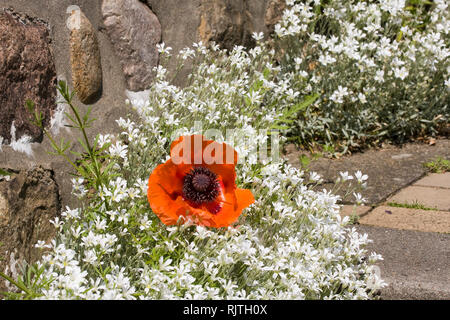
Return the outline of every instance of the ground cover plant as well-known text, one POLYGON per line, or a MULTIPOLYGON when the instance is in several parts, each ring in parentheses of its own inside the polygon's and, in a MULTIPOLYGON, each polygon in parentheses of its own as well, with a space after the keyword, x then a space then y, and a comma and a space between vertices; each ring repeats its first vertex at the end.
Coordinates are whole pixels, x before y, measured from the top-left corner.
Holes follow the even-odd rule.
POLYGON ((431 160, 430 161, 423 164, 426 169, 431 172, 436 173, 444 173, 450 171, 450 160, 442 158, 443 157, 436 157, 435 159, 431 160))
POLYGON ((450 17, 449 2, 444 0, 428 1, 384 0, 378 1, 301 1, 287 0, 288 7, 279 25, 275 27, 276 38, 274 46, 280 53, 281 70, 291 81, 291 94, 301 98, 306 94, 320 93, 320 101, 304 110, 290 124, 289 136, 293 142, 310 149, 334 148, 336 155, 366 148, 372 145, 378 145, 383 141, 402 143, 418 136, 437 134, 449 121, 450 85, 449 43, 450 17))
MULTIPOLYGON (((199 42, 175 55, 181 69, 185 60, 192 59, 194 66, 187 87, 181 88, 171 85, 164 62, 171 57, 171 49, 163 44, 159 45, 163 63, 155 70, 156 78, 146 101, 127 101, 139 117, 116 120, 123 131, 119 134, 100 134, 90 143, 84 133, 89 129, 89 112, 83 117, 72 103, 73 95, 62 81, 58 89, 68 106, 68 122, 75 129, 81 130, 86 139, 80 141, 86 153, 77 155, 81 160, 72 162, 76 176, 73 180, 73 193, 82 203, 79 208, 66 207, 61 216, 52 221, 59 235, 48 244, 40 241, 36 245, 44 250, 43 259, 32 265, 12 263, 2 274, 11 288, 5 297, 13 299, 350 299, 369 299, 375 297, 384 284, 374 264, 382 257, 364 248, 370 239, 348 226, 349 218, 340 218, 339 196, 334 195, 338 188, 347 188, 346 197, 354 197, 359 204, 364 201, 360 191, 365 187, 368 177, 360 172, 342 172, 333 191, 318 189, 321 178, 316 172, 305 173, 287 164, 277 153, 284 140, 277 130, 284 128, 300 110, 308 110, 321 97, 319 92, 298 93, 296 79, 276 63, 278 53, 267 46, 260 34, 253 34, 258 45, 248 50, 238 46, 228 53, 212 43, 210 48, 199 42), (202 134, 206 143, 232 147, 238 157, 229 164, 214 166, 202 162, 197 166, 187 168, 183 177, 175 175, 179 167, 173 167, 176 143, 202 134), (176 185, 181 186, 183 195, 174 193, 176 185), (208 206, 222 194, 219 205, 208 206)), ((58 143, 49 135, 56 153, 64 157, 70 148, 68 142, 58 143)), ((40 115, 34 112, 35 121, 38 126, 40 115)), ((33 106, 30 102, 27 107, 33 113, 33 106)))

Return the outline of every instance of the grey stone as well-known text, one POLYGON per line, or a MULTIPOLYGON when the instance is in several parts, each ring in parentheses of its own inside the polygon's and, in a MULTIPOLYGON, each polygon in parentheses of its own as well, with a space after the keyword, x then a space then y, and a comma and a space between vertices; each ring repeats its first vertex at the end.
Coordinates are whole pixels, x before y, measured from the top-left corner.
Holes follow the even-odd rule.
POLYGON ((213 40, 223 48, 231 49, 236 45, 250 46, 254 44, 251 36, 253 32, 268 32, 264 22, 265 15, 269 0, 192 0, 188 1, 168 0, 164 1, 154 0, 147 0, 148 4, 158 17, 161 23, 162 29, 162 39, 168 46, 172 47, 175 53, 186 47, 191 47, 193 43, 200 41, 206 43, 213 40))
MULTIPOLYGON (((231 49, 236 45, 253 46, 252 32, 262 32, 267 35, 269 31, 265 23, 265 17, 268 4, 270 0, 191 0, 187 1, 171 0, 146 0, 147 4, 157 16, 161 24, 162 30, 162 42, 171 47, 175 56, 181 50, 200 41, 206 42, 213 41, 223 48, 231 49)), ((173 80, 176 85, 184 86, 188 75, 192 69, 191 61, 187 61, 184 69, 177 73, 177 78, 173 80)), ((177 66, 174 60, 168 62, 165 66, 173 74, 177 66)))
MULTIPOLYGON (((39 239, 47 243, 53 239, 56 231, 53 225, 48 221, 60 215, 61 206, 58 187, 50 170, 46 170, 41 167, 36 167, 29 170, 13 172, 9 181, 4 180, 0 182, 0 255, 2 258, 0 261, 0 270, 4 271, 6 266, 9 265, 11 252, 15 255, 15 260, 31 263, 35 261, 40 257, 42 252, 35 245, 39 239)), ((3 280, 0 283, 0 291, 4 291, 3 280)))
POLYGON ((200 39, 205 43, 213 41, 228 50, 232 50, 235 45, 242 45, 246 47, 253 46, 252 32, 254 32, 251 14, 248 9, 247 2, 242 0, 227 0, 223 1, 217 0, 201 0, 200 24, 198 30, 200 39))
POLYGON ((381 290, 381 298, 386 300, 395 299, 409 300, 426 299, 450 299, 450 234, 404 230, 398 230, 386 228, 359 225, 355 227, 359 233, 368 233, 368 238, 374 240, 368 247, 369 252, 375 252, 382 255, 384 260, 377 263, 380 268, 382 278, 389 286, 381 290))
POLYGON ((355 216, 360 217, 358 218, 365 216, 368 212, 372 210, 372 208, 373 207, 361 205, 363 206, 349 205, 345 205, 341 207, 340 213, 341 217, 350 216, 350 217, 355 216))
POLYGON ((391 158, 395 160, 399 160, 411 157, 413 155, 411 154, 398 154, 400 155, 395 155, 391 157, 391 158))
POLYGON ((399 207, 383 206, 379 206, 363 217, 358 222, 361 224, 395 229, 412 230, 428 232, 433 232, 450 233, 450 212, 431 210, 425 210, 399 207))
MULTIPOLYGON (((343 172, 348 171, 350 175, 359 170, 368 175, 367 185, 367 189, 362 191, 363 197, 367 199, 367 203, 372 205, 381 203, 401 189, 413 183, 421 178, 426 174, 426 170, 423 164, 439 156, 446 158, 450 158, 450 139, 437 139, 435 145, 430 145, 423 143, 406 143, 400 147, 391 145, 386 146, 380 149, 371 149, 363 152, 341 157, 340 159, 320 158, 312 161, 308 167, 309 170, 317 172, 322 175, 325 182, 322 186, 330 190, 334 187, 334 180, 339 176, 339 172, 343 172), (392 155, 397 155, 400 154, 411 154, 411 156, 398 159, 392 159, 392 155)), ((290 144, 286 157, 290 163, 298 167, 302 166, 298 157, 302 154, 311 157, 308 153, 296 149, 290 144)), ((350 198, 346 200, 351 204, 354 199, 350 198)), ((342 189, 342 195, 346 189, 342 189)))
POLYGON ((270 0, 268 4, 264 20, 265 24, 271 34, 272 33, 274 32, 275 26, 281 19, 283 13, 286 8, 286 1, 284 0, 270 0))
POLYGON ((128 89, 132 91, 141 91, 149 88, 153 80, 153 68, 158 65, 159 55, 156 45, 161 41, 161 26, 156 16, 147 5, 137 0, 103 0, 102 7, 103 21, 108 35, 113 45, 115 53, 119 57, 126 80, 128 89))

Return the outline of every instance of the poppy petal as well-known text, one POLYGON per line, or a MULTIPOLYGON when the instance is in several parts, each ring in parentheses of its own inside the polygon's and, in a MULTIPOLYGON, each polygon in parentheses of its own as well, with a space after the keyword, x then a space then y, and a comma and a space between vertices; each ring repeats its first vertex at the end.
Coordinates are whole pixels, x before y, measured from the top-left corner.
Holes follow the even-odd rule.
POLYGON ((175 203, 176 199, 181 196, 182 188, 182 182, 177 171, 177 166, 174 165, 170 159, 165 163, 157 166, 149 177, 147 197, 153 212, 166 224, 171 224, 179 218, 177 212, 180 208, 175 203))
POLYGON ((255 199, 253 193, 248 189, 236 189, 236 195, 238 208, 235 210, 240 211, 241 211, 255 202, 255 199))
MULTIPOLYGON (((227 201, 224 206, 221 212, 217 216, 215 222, 217 227, 223 227, 228 226, 233 223, 237 221, 239 217, 242 213, 243 209, 254 203, 255 200, 251 190, 243 189, 236 189, 234 199, 236 200, 232 203, 227 201)), ((233 200, 233 197, 228 196, 228 200, 233 200)))
POLYGON ((236 165, 238 161, 238 154, 232 147, 225 143, 221 143, 211 140, 207 140, 201 135, 193 135, 189 136, 182 136, 172 142, 170 152, 171 158, 175 164, 188 164, 209 166, 218 165, 236 165))

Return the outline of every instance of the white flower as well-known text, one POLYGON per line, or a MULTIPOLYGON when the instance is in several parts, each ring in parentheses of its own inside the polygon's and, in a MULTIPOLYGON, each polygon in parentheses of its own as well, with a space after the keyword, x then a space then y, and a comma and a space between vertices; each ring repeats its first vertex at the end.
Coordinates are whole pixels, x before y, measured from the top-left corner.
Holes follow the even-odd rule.
POLYGON ((339 85, 337 90, 335 90, 332 94, 330 98, 331 100, 337 103, 343 103, 343 98, 348 95, 349 95, 348 88, 344 87, 343 87, 339 85))
POLYGON ((180 54, 183 60, 188 60, 186 59, 191 58, 195 56, 195 51, 189 48, 186 48, 182 50, 181 49, 180 54))
POLYGON ((255 41, 259 41, 263 39, 264 38, 264 34, 263 32, 259 32, 259 33, 254 32, 252 33, 252 37, 255 41))
POLYGON ((375 75, 374 80, 381 83, 384 82, 384 71, 382 70, 378 70, 375 75))
POLYGON ((258 91, 251 91, 247 96, 249 100, 251 105, 256 105, 254 106, 260 105, 262 100, 262 96, 260 95, 258 91))
POLYGON ((362 93, 358 93, 358 99, 359 99, 362 104, 363 102, 363 104, 367 102, 366 96, 362 93))
POLYGON ((363 196, 359 193, 353 193, 353 194, 355 198, 355 200, 358 205, 365 202, 367 201, 362 197, 363 196))
POLYGON ((73 226, 71 226, 70 231, 71 235, 75 238, 73 239, 78 239, 80 236, 83 230, 82 231, 81 226, 77 226, 76 228, 73 226))
POLYGON ((340 172, 340 174, 342 181, 345 181, 343 182, 350 180, 354 179, 353 178, 353 176, 351 175, 349 175, 348 171, 344 172, 340 172))
POLYGON ((95 228, 100 231, 103 230, 105 230, 107 225, 106 220, 103 219, 99 217, 97 217, 95 221, 95 228))
POLYGON ((127 146, 122 144, 121 142, 117 141, 116 143, 111 145, 109 149, 110 156, 117 157, 124 159, 127 157, 128 148, 127 146))
POLYGON ((394 70, 395 77, 400 79, 403 80, 408 76, 408 71, 405 66, 400 68, 396 68, 392 69, 394 70))
POLYGON ((321 55, 318 60, 321 64, 325 66, 332 63, 336 62, 336 59, 333 57, 327 54, 325 55, 321 55))
POLYGON ((163 260, 165 259, 161 256, 159 260, 159 270, 162 271, 170 271, 174 269, 175 268, 171 266, 172 262, 172 259, 163 260))
POLYGON ((309 180, 313 182, 320 182, 321 180, 321 176, 317 172, 311 171, 313 172, 310 172, 309 180))
POLYGON ((380 8, 383 10, 388 11, 391 15, 396 16, 402 11, 405 6, 405 0, 380 0, 380 8))
POLYGON ((80 211, 77 207, 77 209, 70 209, 67 205, 66 207, 66 211, 62 212, 61 215, 67 219, 78 219, 80 216, 80 211))
POLYGON ((123 222, 124 225, 127 225, 128 223, 129 216, 128 212, 124 209, 122 209, 118 216, 117 221, 119 222, 123 222))
POLYGON ((128 131, 129 130, 133 128, 134 124, 130 119, 126 119, 126 120, 121 117, 117 120, 116 119, 117 124, 122 128, 128 131))
POLYGON ((72 193, 79 198, 84 196, 87 192, 87 191, 84 186, 84 178, 80 177, 81 178, 73 178, 71 179, 72 185, 72 193))
POLYGON ((98 145, 100 148, 104 146, 106 144, 111 142, 111 140, 112 136, 109 134, 104 134, 106 135, 99 134, 98 137, 98 145))
POLYGON ((97 256, 94 250, 90 249, 92 250, 87 250, 85 253, 85 258, 84 256, 83 261, 89 264, 94 265, 98 265, 97 256))
POLYGON ((170 51, 173 49, 170 47, 166 47, 164 42, 161 43, 156 45, 157 48, 159 53, 162 55, 165 55, 170 56, 170 51))
POLYGON ((40 240, 39 239, 35 245, 36 248, 41 248, 39 249, 47 248, 51 248, 52 246, 48 244, 45 243, 45 241, 40 240))
POLYGON ((362 174, 362 172, 358 170, 355 174, 354 173, 356 180, 357 178, 358 183, 362 183, 368 179, 368 176, 364 174, 362 174))
POLYGON ((55 217, 55 218, 49 221, 53 226, 54 224, 55 229, 58 230, 64 225, 64 222, 59 219, 59 217, 55 217))

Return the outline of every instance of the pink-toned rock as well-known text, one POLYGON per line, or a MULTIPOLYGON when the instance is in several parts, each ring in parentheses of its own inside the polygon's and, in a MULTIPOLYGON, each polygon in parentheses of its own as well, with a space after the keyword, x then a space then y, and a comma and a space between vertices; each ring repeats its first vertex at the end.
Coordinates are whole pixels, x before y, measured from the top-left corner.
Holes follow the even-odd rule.
POLYGON ((417 186, 413 185, 406 188, 387 200, 387 202, 393 202, 403 204, 420 204, 425 206, 429 208, 436 208, 437 210, 450 211, 450 189, 437 188, 429 187, 417 186))
POLYGON ((368 214, 363 217, 359 220, 359 224, 397 229, 412 230, 427 232, 433 232, 450 233, 450 212, 428 210, 412 209, 399 207, 381 206, 376 208, 368 214))
POLYGON ((373 207, 367 206, 345 205, 344 205, 341 209, 340 213, 341 217, 356 215, 359 217, 363 216, 369 212, 372 208, 373 207))
POLYGON ((24 135, 30 136, 32 141, 41 142, 43 135, 41 130, 29 121, 30 116, 24 106, 27 99, 33 100, 38 110, 42 112, 44 127, 49 124, 52 113, 56 108, 56 71, 49 43, 50 39, 47 25, 41 20, 16 13, 8 9, 0 10, 0 136, 4 138, 4 143, 9 144, 14 137, 17 141, 24 135), (13 122, 15 130, 11 130, 13 122))
POLYGON ((127 84, 128 89, 132 91, 139 91, 147 89, 151 86, 153 79, 153 68, 158 65, 159 55, 156 45, 161 41, 161 27, 158 19, 147 5, 137 0, 103 0, 102 5, 102 9, 103 21, 108 35, 113 45, 115 53, 121 61, 123 71, 127 84))
POLYGON ((437 187, 450 189, 450 172, 446 172, 444 173, 432 173, 425 177, 417 181, 414 185, 419 186, 437 187))

